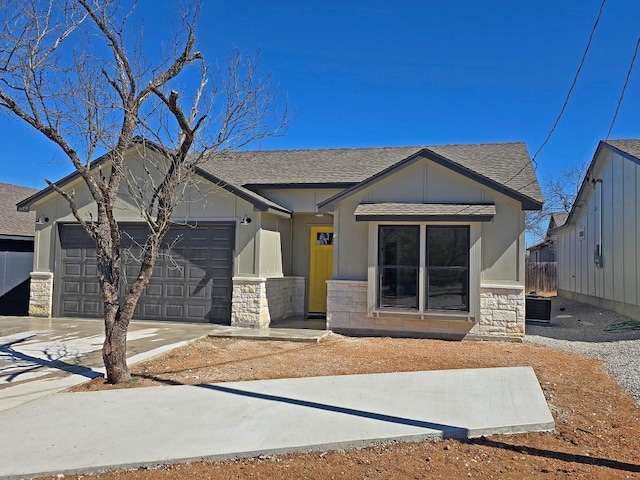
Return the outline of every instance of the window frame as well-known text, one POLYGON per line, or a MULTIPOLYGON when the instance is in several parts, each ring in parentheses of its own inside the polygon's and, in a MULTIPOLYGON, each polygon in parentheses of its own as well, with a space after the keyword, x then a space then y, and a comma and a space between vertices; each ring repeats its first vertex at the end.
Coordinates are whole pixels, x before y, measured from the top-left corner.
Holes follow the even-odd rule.
POLYGON ((375 253, 374 266, 375 274, 369 279, 374 281, 374 285, 370 285, 372 297, 370 297, 372 302, 370 311, 374 316, 387 315, 401 316, 406 315, 427 318, 432 315, 454 319, 472 320, 475 309, 475 291, 471 285, 471 279, 473 275, 473 250, 471 242, 477 235, 472 232, 475 224, 467 222, 461 223, 393 222, 371 222, 370 227, 375 229, 372 233, 375 238, 375 253), (466 310, 443 310, 427 308, 428 267, 427 262, 427 243, 428 231, 430 227, 455 228, 465 228, 467 232, 466 238, 468 247, 466 267, 466 310), (381 284, 380 277, 381 260, 380 255, 381 250, 380 239, 381 227, 418 227, 419 254, 418 277, 418 309, 412 309, 393 306, 381 306, 380 291, 381 284))
POLYGON ((425 258, 425 283, 424 287, 425 311, 432 312, 461 312, 470 313, 470 262, 471 251, 470 232, 470 225, 426 225, 424 231, 426 244, 424 252, 425 258), (465 273, 466 299, 466 309, 433 309, 429 308, 429 281, 431 269, 442 271, 459 269, 464 268, 465 273), (464 230, 466 234, 466 264, 462 267, 458 266, 450 267, 432 266, 428 264, 429 248, 429 230, 456 229, 464 230))
POLYGON ((377 256, 376 293, 376 306, 380 309, 394 309, 411 312, 412 311, 419 311, 420 307, 420 298, 421 284, 420 279, 421 271, 420 273, 421 246, 420 237, 421 239, 421 230, 419 225, 406 225, 387 224, 378 226, 377 234, 378 238, 377 247, 377 256), (403 228, 415 230, 417 233, 417 239, 416 250, 418 261, 418 265, 405 265, 401 264, 391 265, 381 265, 382 249, 382 243, 381 241, 383 228, 403 228), (416 269, 416 296, 417 304, 416 308, 410 307, 404 307, 396 305, 382 305, 382 288, 383 268, 394 268, 396 271, 407 267, 416 269))

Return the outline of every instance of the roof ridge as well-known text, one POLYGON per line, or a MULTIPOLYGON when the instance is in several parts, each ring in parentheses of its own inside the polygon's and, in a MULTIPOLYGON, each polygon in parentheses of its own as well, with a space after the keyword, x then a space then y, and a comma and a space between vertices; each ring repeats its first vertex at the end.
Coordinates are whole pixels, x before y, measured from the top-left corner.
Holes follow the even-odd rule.
POLYGON ((474 143, 430 144, 432 145, 408 145, 386 146, 373 146, 351 147, 323 148, 302 148, 280 149, 243 150, 239 151, 227 152, 230 154, 256 153, 275 152, 306 152, 329 151, 344 151, 367 150, 380 150, 403 149, 426 149, 442 147, 460 147, 495 146, 514 145, 527 144, 523 141, 512 141, 510 142, 496 142, 474 143))
POLYGON ((22 189, 26 189, 36 191, 40 190, 37 188, 26 186, 10 183, 0 181, 0 187, 5 186, 9 187, 13 187, 22 189))

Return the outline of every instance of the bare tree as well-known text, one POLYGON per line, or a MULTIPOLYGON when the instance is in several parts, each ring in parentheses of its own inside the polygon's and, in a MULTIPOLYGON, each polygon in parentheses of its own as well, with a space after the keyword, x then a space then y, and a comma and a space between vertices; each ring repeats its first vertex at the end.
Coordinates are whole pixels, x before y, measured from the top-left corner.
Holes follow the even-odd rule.
POLYGON ((577 194, 588 167, 587 163, 571 165, 562 170, 557 174, 546 178, 543 183, 543 193, 545 198, 545 202, 542 210, 526 212, 526 230, 539 240, 545 239, 550 217, 553 213, 569 213, 576 199, 577 194))
POLYGON ((286 125, 286 110, 278 113, 269 79, 258 78, 255 64, 236 52, 224 67, 210 73, 203 55, 196 48, 195 28, 201 4, 193 1, 181 17, 181 28, 169 43, 170 49, 156 64, 146 57, 140 30, 130 27, 135 5, 125 8, 116 0, 0 0, 0 108, 30 125, 60 148, 83 180, 95 203, 95 215, 82 215, 73 193, 46 179, 48 184, 67 201, 72 213, 96 245, 98 278, 103 296, 105 336, 103 358, 109 383, 121 383, 130 380, 126 359, 126 336, 135 307, 150 280, 162 241, 171 224, 171 217, 198 165, 252 141, 282 132, 286 125), (142 246, 138 273, 121 298, 119 292, 123 277, 121 233, 114 209, 119 195, 125 195, 136 205, 150 232, 142 246))

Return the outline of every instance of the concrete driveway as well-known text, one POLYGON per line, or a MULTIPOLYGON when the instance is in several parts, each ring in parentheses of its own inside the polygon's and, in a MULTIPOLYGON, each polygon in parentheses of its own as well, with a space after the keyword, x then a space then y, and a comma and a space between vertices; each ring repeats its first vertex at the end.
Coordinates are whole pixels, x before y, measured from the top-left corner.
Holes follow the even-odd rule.
MULTIPOLYGON (((104 374, 101 351, 104 339, 103 322, 99 319, 82 319, 60 318, 44 319, 28 317, 0 317, 0 412, 30 401, 65 389, 104 374)), ((160 322, 136 321, 131 323, 129 330, 127 356, 130 364, 145 360, 206 335, 212 331, 212 324, 195 324, 160 322)))

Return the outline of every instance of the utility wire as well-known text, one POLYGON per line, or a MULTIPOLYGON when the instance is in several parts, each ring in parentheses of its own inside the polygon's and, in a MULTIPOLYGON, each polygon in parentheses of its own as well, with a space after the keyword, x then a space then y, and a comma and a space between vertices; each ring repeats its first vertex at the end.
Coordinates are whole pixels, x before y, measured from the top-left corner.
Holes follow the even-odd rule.
POLYGON ((563 115, 577 81, 585 62, 589 50, 598 24, 602 15, 606 0, 603 0, 600 7, 599 11, 591 31, 586 47, 579 65, 573 80, 560 111, 553 125, 545 139, 533 156, 532 161, 535 164, 536 157, 548 142, 555 130, 560 120, 563 115))
POLYGON ((526 162, 518 172, 509 178, 504 184, 507 184, 517 177, 530 165, 535 168, 536 164, 536 159, 538 155, 548 142, 553 134, 567 106, 572 93, 583 67, 596 30, 602 15, 606 0, 602 0, 598 13, 590 33, 587 44, 572 82, 560 111, 557 117, 545 139, 531 159, 526 162))
POLYGON ((640 46, 640 37, 638 37, 635 47, 633 55, 631 61, 621 93, 616 107, 615 112, 610 125, 605 141, 609 139, 620 109, 629 81, 635 61, 637 56, 638 50, 640 46))

